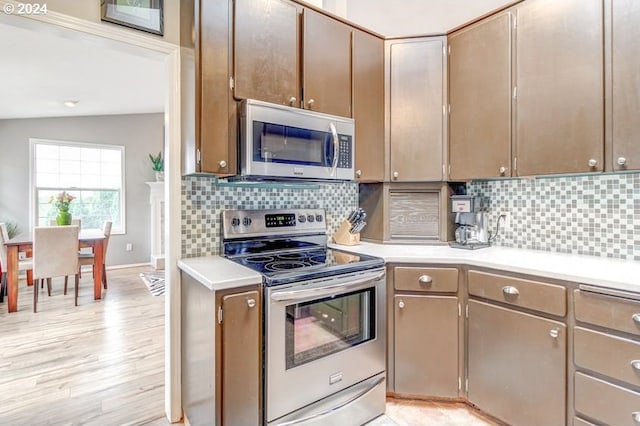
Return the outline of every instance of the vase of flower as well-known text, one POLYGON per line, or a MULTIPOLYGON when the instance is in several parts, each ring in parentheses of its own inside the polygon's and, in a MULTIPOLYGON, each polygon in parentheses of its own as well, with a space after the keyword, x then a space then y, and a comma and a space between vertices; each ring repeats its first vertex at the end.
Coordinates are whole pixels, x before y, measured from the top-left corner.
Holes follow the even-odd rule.
POLYGON ((152 169, 155 173, 156 177, 156 181, 160 182, 164 180, 164 164, 162 156, 162 152, 159 152, 157 156, 150 154, 149 155, 150 160, 152 164, 152 169))
POLYGON ((55 196, 52 196, 49 201, 51 203, 56 207, 57 211, 56 221, 57 225, 71 225, 72 216, 69 210, 71 201, 75 199, 76 197, 63 191, 55 196))

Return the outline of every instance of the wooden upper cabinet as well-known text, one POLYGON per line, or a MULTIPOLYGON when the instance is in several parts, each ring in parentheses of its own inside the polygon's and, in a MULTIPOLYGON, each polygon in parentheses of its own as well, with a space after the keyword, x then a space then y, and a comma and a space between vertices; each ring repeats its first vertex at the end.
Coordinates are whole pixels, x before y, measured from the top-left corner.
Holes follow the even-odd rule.
POLYGON ((356 178, 361 181, 384 181, 384 43, 382 39, 359 30, 354 30, 353 59, 353 117, 355 121, 355 160, 356 178))
POLYGON ((352 117, 351 99, 352 95, 351 66, 351 29, 348 25, 307 8, 303 12, 303 80, 304 108, 312 110, 345 117, 352 117))
POLYGON ((390 181, 439 181, 443 179, 443 143, 444 139, 445 71, 444 56, 445 36, 405 41, 394 41, 389 43, 389 133, 390 155, 390 181))
POLYGON ((231 42, 230 38, 231 16, 230 3, 225 1, 211 1, 201 0, 195 3, 199 11, 196 15, 195 28, 196 39, 195 52, 195 121, 196 143, 196 172, 214 173, 225 176, 237 174, 236 122, 237 115, 233 97, 229 88, 229 80, 231 73, 231 42))
POLYGON ((640 170, 640 72, 640 8, 640 3, 636 0, 614 0, 612 4, 612 38, 611 49, 612 71, 612 100, 613 108, 612 125, 613 141, 612 158, 614 170, 640 170))
POLYGON ((298 10, 295 4, 281 0, 234 0, 234 35, 234 94, 237 99, 254 99, 277 104, 299 106, 300 100, 299 28, 298 10))
POLYGON ((454 180, 465 180, 506 176, 511 176, 511 105, 512 101, 511 64, 511 53, 512 13, 505 12, 454 34, 449 39, 449 102, 450 106, 449 123, 449 162, 450 166, 449 179, 454 180))
POLYGON ((528 0, 517 7, 516 68, 517 89, 516 100, 516 158, 514 166, 518 176, 545 174, 597 171, 603 170, 604 131, 603 66, 603 0, 528 0))

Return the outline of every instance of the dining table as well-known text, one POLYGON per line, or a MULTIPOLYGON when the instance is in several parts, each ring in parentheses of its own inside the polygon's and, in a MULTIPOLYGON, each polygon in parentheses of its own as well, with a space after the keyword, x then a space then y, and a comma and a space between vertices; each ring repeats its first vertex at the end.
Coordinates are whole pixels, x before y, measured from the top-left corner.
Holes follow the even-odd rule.
MULTIPOLYGON (((31 235, 26 236, 20 235, 6 241, 7 251, 7 279, 8 313, 17 312, 18 292, 18 269, 19 253, 24 252, 26 257, 31 257, 33 241, 31 235)), ((99 300, 102 296, 103 264, 104 262, 104 244, 105 236, 101 230, 97 229, 87 229, 79 231, 79 248, 91 247, 94 255, 93 269, 94 287, 94 300, 99 300)), ((28 280, 28 285, 32 285, 32 280, 28 280)))

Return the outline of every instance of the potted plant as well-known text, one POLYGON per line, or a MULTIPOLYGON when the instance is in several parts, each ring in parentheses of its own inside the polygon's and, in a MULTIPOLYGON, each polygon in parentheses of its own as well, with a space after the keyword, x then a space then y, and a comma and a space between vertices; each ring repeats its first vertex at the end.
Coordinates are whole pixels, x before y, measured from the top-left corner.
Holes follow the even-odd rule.
POLYGON ((55 206, 58 211, 56 218, 56 223, 59 225, 70 225, 71 223, 72 217, 69 211, 71 201, 75 199, 76 197, 64 191, 54 196, 50 197, 49 203, 51 203, 55 206))
POLYGON ((156 175, 156 180, 159 181, 163 181, 164 179, 164 162, 162 156, 162 152, 159 152, 157 156, 153 156, 152 154, 148 154, 152 164, 152 170, 154 170, 156 175))

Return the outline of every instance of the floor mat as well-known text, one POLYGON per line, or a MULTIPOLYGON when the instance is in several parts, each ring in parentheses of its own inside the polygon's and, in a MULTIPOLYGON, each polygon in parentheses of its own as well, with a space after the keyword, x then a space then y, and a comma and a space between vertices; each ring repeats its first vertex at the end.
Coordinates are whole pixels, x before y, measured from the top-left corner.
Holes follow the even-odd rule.
POLYGON ((164 271, 160 271, 156 272, 146 272, 140 273, 140 277, 147 287, 153 296, 159 296, 165 294, 165 276, 164 271))

